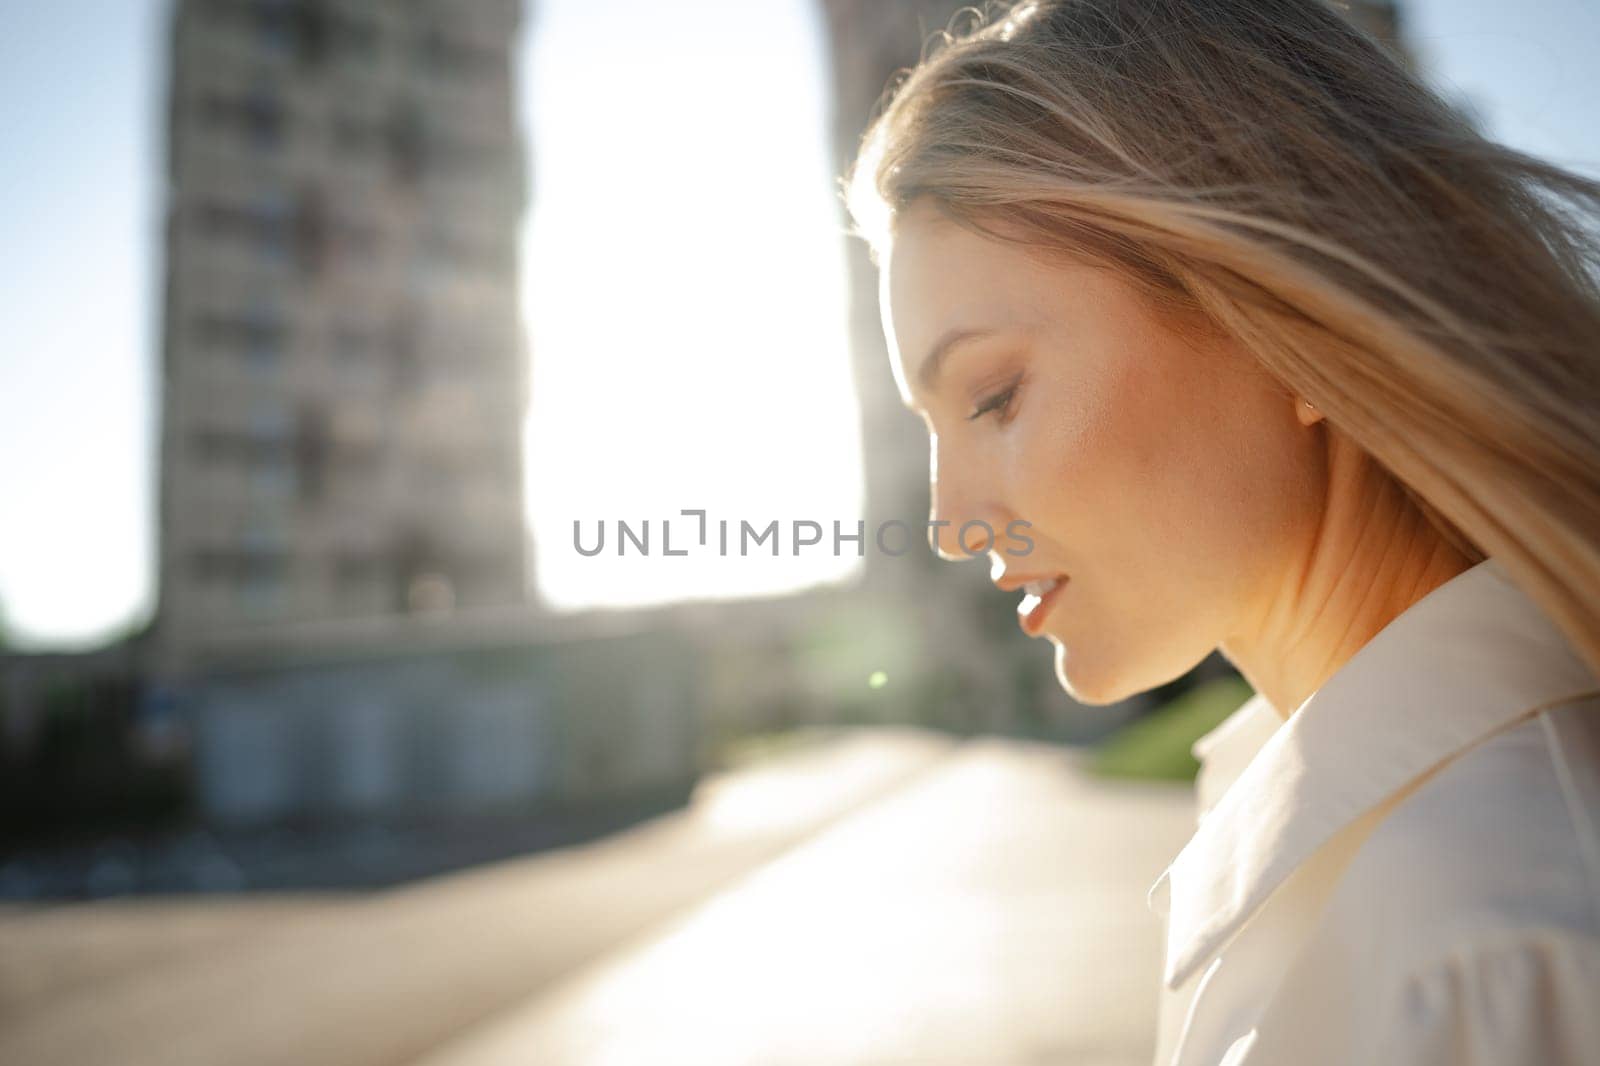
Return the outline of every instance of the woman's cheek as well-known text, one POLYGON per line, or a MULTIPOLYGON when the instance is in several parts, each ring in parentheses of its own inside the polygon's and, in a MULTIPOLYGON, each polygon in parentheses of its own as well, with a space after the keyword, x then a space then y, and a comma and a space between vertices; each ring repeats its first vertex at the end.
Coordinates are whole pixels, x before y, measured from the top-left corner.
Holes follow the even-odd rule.
POLYGON ((1121 477, 1131 457, 1137 461, 1139 451, 1147 446, 1128 419, 1133 398, 1123 398, 1118 383, 1102 377, 1063 382, 1053 393, 1043 431, 1047 438, 1042 448, 1054 458, 1055 471, 1067 484, 1088 488, 1110 477, 1121 477))

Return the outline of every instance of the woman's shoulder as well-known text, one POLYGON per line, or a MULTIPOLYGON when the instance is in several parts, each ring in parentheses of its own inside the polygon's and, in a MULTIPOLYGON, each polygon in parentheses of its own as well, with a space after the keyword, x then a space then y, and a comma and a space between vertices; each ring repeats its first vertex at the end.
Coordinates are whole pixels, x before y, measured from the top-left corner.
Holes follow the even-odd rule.
POLYGON ((1252 1051, 1264 1062, 1590 1062, 1600 1040, 1600 892, 1594 829, 1600 810, 1600 702, 1592 699, 1529 717, 1468 750, 1395 799, 1356 849, 1326 899, 1307 942, 1281 981, 1252 1051), (1303 1048, 1306 1032, 1325 1033, 1325 1045, 1309 1056, 1303 1048))
POLYGON ((1519 943, 1542 944, 1568 937, 1600 944, 1600 699, 1589 699, 1537 713, 1467 750, 1396 797, 1351 860, 1329 902, 1326 921, 1362 927, 1374 950, 1403 953, 1419 965, 1461 955, 1477 944, 1500 952, 1519 943))

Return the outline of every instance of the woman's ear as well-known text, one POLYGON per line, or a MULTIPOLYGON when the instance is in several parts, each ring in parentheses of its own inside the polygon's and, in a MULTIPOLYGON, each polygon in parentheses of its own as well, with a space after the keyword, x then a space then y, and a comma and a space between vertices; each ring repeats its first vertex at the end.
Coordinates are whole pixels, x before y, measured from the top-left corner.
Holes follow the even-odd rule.
POLYGON ((1301 423, 1308 426, 1323 419, 1323 414, 1308 400, 1301 398, 1296 398, 1296 412, 1301 423))

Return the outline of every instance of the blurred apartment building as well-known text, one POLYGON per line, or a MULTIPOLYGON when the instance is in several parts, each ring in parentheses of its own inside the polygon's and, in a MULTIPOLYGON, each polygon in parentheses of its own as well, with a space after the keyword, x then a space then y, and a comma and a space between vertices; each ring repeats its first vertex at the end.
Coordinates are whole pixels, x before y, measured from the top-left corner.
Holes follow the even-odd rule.
POLYGON ((518 310, 516 244, 528 172, 515 120, 512 51, 523 11, 517 0, 177 0, 172 16, 162 404, 158 645, 163 664, 180 669, 215 636, 238 635, 259 624, 360 617, 429 609, 524 602, 525 545, 521 459, 527 359, 518 310))

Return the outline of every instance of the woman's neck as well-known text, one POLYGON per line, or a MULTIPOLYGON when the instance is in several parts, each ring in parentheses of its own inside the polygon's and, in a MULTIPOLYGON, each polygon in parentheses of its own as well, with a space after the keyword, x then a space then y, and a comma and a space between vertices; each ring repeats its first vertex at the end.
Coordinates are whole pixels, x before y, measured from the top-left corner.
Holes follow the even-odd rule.
POLYGON ((1253 599, 1249 616, 1238 634, 1222 644, 1221 651, 1253 686, 1285 719, 1388 623, 1431 591, 1473 565, 1428 519, 1393 478, 1338 432, 1330 429, 1327 505, 1310 543, 1275 575, 1277 580, 1253 599))

